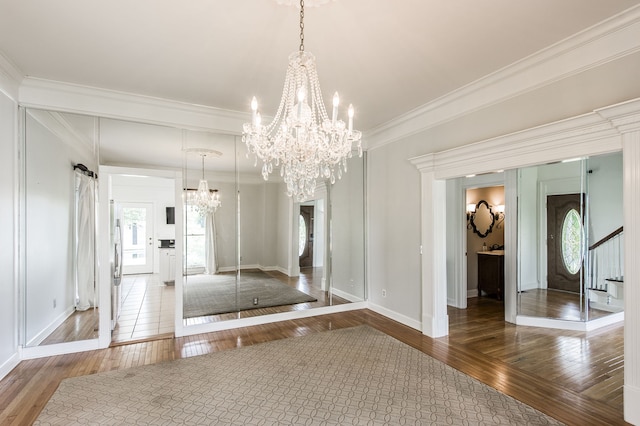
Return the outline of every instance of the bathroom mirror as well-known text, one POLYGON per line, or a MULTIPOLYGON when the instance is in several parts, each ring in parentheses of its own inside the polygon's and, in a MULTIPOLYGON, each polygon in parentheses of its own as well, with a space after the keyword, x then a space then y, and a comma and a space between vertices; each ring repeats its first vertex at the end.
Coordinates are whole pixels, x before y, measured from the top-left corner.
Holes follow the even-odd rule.
POLYGON ((484 200, 480 200, 476 206, 475 212, 472 216, 470 220, 471 225, 474 232, 482 238, 487 237, 491 232, 495 222, 495 217, 488 203, 484 200))

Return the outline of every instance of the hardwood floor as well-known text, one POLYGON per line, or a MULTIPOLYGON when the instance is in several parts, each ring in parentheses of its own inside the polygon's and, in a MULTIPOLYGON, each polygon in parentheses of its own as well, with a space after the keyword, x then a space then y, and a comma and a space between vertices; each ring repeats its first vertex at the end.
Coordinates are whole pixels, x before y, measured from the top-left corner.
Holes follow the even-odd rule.
MULTIPOLYGON (((112 340, 116 344, 166 337, 172 337, 174 330, 174 286, 168 286, 160 282, 158 274, 124 275, 122 282, 122 293, 123 303, 118 323, 112 334, 112 340)), ((315 297, 318 301, 314 302, 249 310, 233 313, 186 319, 185 325, 201 324, 248 317, 348 303, 349 301, 321 290, 322 268, 302 268, 299 277, 289 277, 277 271, 269 271, 265 273, 286 284, 315 297)), ((49 344, 98 338, 98 318, 97 309, 83 312, 76 312, 71 316, 40 344, 49 344)))
POLYGON ((622 324, 596 333, 584 333, 516 326, 503 322, 502 302, 487 298, 470 299, 468 310, 449 309, 451 334, 446 338, 432 339, 415 330, 368 310, 353 311, 178 338, 172 338, 113 347, 89 352, 23 361, 0 383, 0 425, 21 425, 33 422, 62 379, 71 377, 189 357, 286 338, 366 324, 402 341, 503 392, 567 424, 574 425, 606 425, 623 424, 621 390, 618 385, 603 384, 610 378, 618 380, 622 373, 622 324))
POLYGON ((555 290, 539 289, 533 289, 519 293, 519 306, 518 311, 520 315, 548 318, 559 319, 571 321, 583 321, 596 319, 611 315, 611 312, 607 312, 589 307, 585 312, 584 305, 584 301, 580 294, 555 290))

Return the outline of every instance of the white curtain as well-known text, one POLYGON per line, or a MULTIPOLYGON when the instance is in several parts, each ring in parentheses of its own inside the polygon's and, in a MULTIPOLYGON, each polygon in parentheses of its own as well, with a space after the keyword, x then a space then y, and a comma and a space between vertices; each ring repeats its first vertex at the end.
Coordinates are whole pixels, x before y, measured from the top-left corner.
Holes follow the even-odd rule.
POLYGON ((76 309, 82 311, 96 306, 95 277, 94 269, 95 255, 95 246, 94 242, 95 234, 95 213, 94 208, 95 204, 95 182, 93 178, 77 172, 76 175, 77 188, 76 205, 76 309))
POLYGON ((213 212, 206 215, 205 220, 205 274, 216 274, 218 271, 216 241, 216 233, 214 213, 213 212))

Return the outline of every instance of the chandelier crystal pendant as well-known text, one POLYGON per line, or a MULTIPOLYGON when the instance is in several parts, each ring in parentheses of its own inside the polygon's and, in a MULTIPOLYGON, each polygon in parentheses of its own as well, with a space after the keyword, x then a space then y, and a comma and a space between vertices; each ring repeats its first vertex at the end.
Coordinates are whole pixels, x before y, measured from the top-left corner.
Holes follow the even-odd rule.
POLYGON ((221 205, 221 203, 218 190, 210 190, 207 180, 204 177, 204 159, 207 155, 203 153, 204 154, 200 154, 202 158, 202 177, 199 182, 198 189, 196 190, 187 190, 186 198, 187 204, 195 207, 199 215, 204 217, 216 211, 221 205))
POLYGON ((280 173, 287 186, 287 193, 298 201, 302 201, 313 198, 317 179, 328 179, 332 184, 347 171, 347 159, 352 157, 353 145, 357 146, 358 155, 362 157, 361 132, 353 129, 354 108, 351 104, 348 109, 348 124, 338 118, 339 96, 337 92, 333 95, 333 106, 331 118, 327 115, 316 70, 315 56, 304 50, 304 0, 300 0, 300 50, 290 55, 281 101, 272 123, 262 125, 257 100, 254 96, 251 103, 252 115, 252 123, 244 123, 242 140, 246 143, 248 153, 255 154, 255 166, 259 157, 262 161, 262 176, 266 181, 275 168, 280 167, 280 173))

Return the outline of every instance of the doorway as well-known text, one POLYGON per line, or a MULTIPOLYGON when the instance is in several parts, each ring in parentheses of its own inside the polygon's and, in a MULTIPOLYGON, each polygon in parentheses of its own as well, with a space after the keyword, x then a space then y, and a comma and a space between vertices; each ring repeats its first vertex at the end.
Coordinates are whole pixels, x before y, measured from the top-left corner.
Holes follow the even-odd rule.
POLYGON ((300 268, 308 268, 314 266, 314 249, 313 245, 314 229, 314 206, 310 205, 300 205, 299 226, 299 264, 300 268))
POLYGON ((582 266, 582 246, 583 222, 581 194, 547 195, 547 281, 548 289, 566 291, 574 293, 580 293, 580 281, 582 266))
POLYGON ((122 230, 123 262, 123 274, 149 274, 153 273, 153 230, 154 226, 153 215, 153 203, 135 203, 123 202, 121 204, 123 224, 122 230))
POLYGON ((503 185, 491 186, 465 189, 465 199, 467 208, 466 239, 465 251, 466 255, 466 264, 467 297, 491 297, 502 301, 504 282, 504 261, 504 213, 505 193, 503 185), (500 268, 495 270, 489 270, 487 265, 493 265, 494 261, 500 268), (484 262, 487 258, 492 262, 484 262), (490 258, 485 255, 491 253, 490 258), (487 277, 491 277, 489 283, 487 277))

